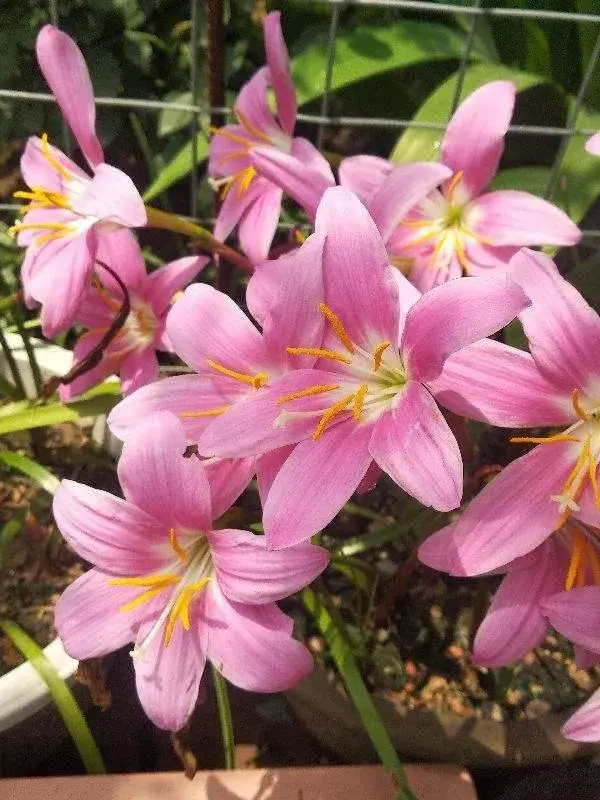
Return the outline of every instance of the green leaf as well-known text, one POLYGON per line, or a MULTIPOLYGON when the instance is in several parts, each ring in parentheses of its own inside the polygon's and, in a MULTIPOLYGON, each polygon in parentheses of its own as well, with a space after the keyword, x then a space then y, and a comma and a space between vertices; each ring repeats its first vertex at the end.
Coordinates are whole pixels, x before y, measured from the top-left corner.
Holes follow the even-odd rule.
POLYGON ((525 166, 505 169, 497 174, 489 186, 489 190, 519 190, 526 191, 539 197, 544 197, 547 188, 550 175, 550 168, 541 166, 525 166))
POLYGON ((0 415, 0 435, 25 430, 68 422, 74 422, 83 418, 95 416, 106 413, 112 409, 120 400, 120 385, 116 382, 109 382, 101 385, 83 395, 78 399, 67 404, 56 401, 41 405, 32 405, 27 401, 9 404, 2 408, 0 415))
POLYGON ((53 495, 56 491, 60 483, 59 479, 44 467, 34 460, 20 454, 10 451, 0 451, 0 462, 12 469, 17 470, 31 478, 49 493, 53 495))
MULTIPOLYGON (((564 157, 561 170, 562 181, 552 199, 566 211, 577 224, 581 221, 593 203, 600 194, 600 158, 593 156, 585 151, 584 146, 587 137, 578 135, 570 138, 564 157)), ((579 129, 600 130, 600 113, 584 107, 580 111, 574 126, 579 129)), ((573 103, 574 99, 570 96, 569 103, 573 103)))
POLYGON ((401 763, 386 730, 385 726, 362 678, 345 634, 345 626, 337 611, 328 603, 326 598, 307 587, 302 594, 303 603, 314 619, 327 644, 337 669, 345 684, 363 724, 384 767, 390 771, 395 779, 398 791, 396 800, 415 800, 409 786, 401 763))
MULTIPOLYGON (((333 92, 368 78, 421 63, 460 58, 464 47, 464 36, 444 25, 421 21, 404 20, 383 26, 363 26, 350 30, 338 32, 331 86, 333 92)), ((327 37, 323 36, 291 60, 292 76, 297 92, 299 105, 309 102, 324 94, 327 54, 327 37)), ((485 58, 486 53, 477 47, 473 50, 473 59, 485 58)))
MULTIPOLYGON (((180 149, 176 155, 161 169, 144 194, 143 199, 147 202, 159 195, 191 172, 193 165, 193 151, 192 140, 180 149)), ((208 155, 208 140, 205 132, 201 131, 197 136, 197 168, 208 155)))
POLYGON ((372 584, 372 576, 368 567, 361 561, 357 559, 345 560, 334 557, 330 558, 330 567, 344 575, 349 580, 360 590, 367 594, 372 584))
MULTIPOLYGON (((581 53, 581 63, 586 66, 589 63, 595 44, 598 34, 598 30, 596 25, 579 23, 577 26, 577 31, 579 38, 581 53)), ((600 110, 600 70, 596 68, 589 83, 586 95, 586 102, 600 110)), ((598 5, 597 0, 576 0, 576 10, 580 13, 598 13, 598 5)), ((563 50, 563 57, 568 58, 568 52, 563 50)))
POLYGON ((0 567, 3 563, 7 556, 10 545, 14 539, 21 530, 23 526, 24 510, 9 519, 2 527, 0 530, 0 567))
POLYGON ((83 714, 73 694, 64 679, 62 678, 37 644, 17 623, 4 619, 0 624, 0 628, 46 683, 50 694, 80 755, 88 774, 106 774, 106 769, 102 757, 83 714))
MULTIPOLYGON (((437 153, 444 131, 415 128, 409 128, 401 135, 390 156, 391 160, 396 163, 407 163, 424 160, 431 160, 437 153)), ((515 83, 518 91, 523 91, 545 82, 543 78, 534 74, 519 72, 498 64, 475 64, 465 71, 462 98, 489 81, 508 79, 515 83)), ((450 117, 459 73, 457 72, 438 87, 427 99, 414 116, 415 121, 445 124, 450 117)))

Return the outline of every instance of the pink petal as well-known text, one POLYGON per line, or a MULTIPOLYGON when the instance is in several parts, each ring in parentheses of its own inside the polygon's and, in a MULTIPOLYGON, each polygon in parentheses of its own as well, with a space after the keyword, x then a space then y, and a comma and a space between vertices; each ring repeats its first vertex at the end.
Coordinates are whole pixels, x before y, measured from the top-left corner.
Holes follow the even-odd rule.
POLYGON ((431 506, 441 511, 450 511, 460 504, 462 493, 462 460, 456 439, 429 392, 421 384, 411 382, 407 385, 390 411, 382 414, 375 424, 369 446, 369 450, 374 460, 401 488, 427 506, 431 506))
POLYGON ((308 544, 301 544, 279 551, 268 550, 265 537, 238 530, 220 530, 208 535, 220 590, 231 602, 261 605, 281 600, 310 584, 327 566, 328 554, 325 549, 308 544))
POLYGON ((540 445, 510 464, 473 500, 456 525, 454 540, 457 550, 458 572, 465 575, 475 575, 488 572, 508 563, 538 547, 556 527, 559 519, 558 504, 549 498, 559 492, 574 464, 575 459, 570 443, 556 443, 551 445, 540 445))
POLYGON ((141 227, 146 225, 147 219, 145 207, 142 199, 131 179, 122 171, 107 164, 98 164, 94 176, 87 189, 73 205, 73 210, 79 214, 113 222, 128 227, 141 227))
POLYGON ((246 303, 253 318, 262 326, 278 293, 280 285, 288 271, 294 269, 298 262, 296 255, 299 248, 294 249, 274 260, 267 260, 257 264, 248 284, 246 292, 246 303))
POLYGON ((103 491, 64 479, 54 497, 53 512, 58 528, 67 542, 82 558, 103 570, 119 575, 143 574, 159 568, 164 560, 160 545, 167 540, 165 526, 136 505, 103 491))
MULTIPOLYGON (((137 692, 145 714, 160 728, 176 732, 184 727, 196 705, 206 658, 203 638, 206 632, 197 630, 203 623, 201 612, 197 600, 191 607, 191 631, 186 631, 180 623, 176 624, 169 644, 164 645, 164 625, 149 643, 147 651, 134 659, 137 692)), ((155 620, 149 620, 139 628, 138 642, 142 641, 155 624, 155 620)))
POLYGON ((246 145, 227 136, 232 133, 235 139, 243 138, 250 144, 255 142, 254 137, 250 138, 248 132, 240 125, 226 125, 214 132, 209 144, 208 175, 214 178, 229 177, 251 166, 246 145))
POLYGON ((272 484, 263 511, 263 524, 269 547, 275 549, 287 548, 309 538, 332 520, 354 492, 365 474, 372 460, 368 448, 372 426, 349 421, 337 424, 325 431, 317 441, 309 439, 300 443, 286 461, 272 484))
POLYGON ((259 263, 267 258, 279 221, 281 211, 282 193, 281 189, 267 181, 255 182, 261 189, 254 201, 247 208, 240 222, 238 236, 241 248, 253 263, 259 263))
POLYGON ((267 140, 271 137, 281 137, 282 133, 269 106, 268 95, 270 73, 268 67, 263 67, 255 72, 253 76, 242 86, 235 103, 235 110, 238 115, 240 122, 246 131, 246 136, 255 141, 267 140))
POLYGON ((325 176, 321 170, 309 166, 301 156, 297 156, 294 152, 286 153, 274 147, 266 146, 253 147, 250 153, 251 162, 259 174, 278 187, 304 209, 311 219, 315 217, 318 205, 325 191, 336 184, 332 175, 325 176))
MULTIPOLYGON (((27 143, 20 161, 20 166, 23 177, 28 186, 42 186, 48 190, 62 193, 65 189, 65 181, 63 177, 50 163, 43 151, 40 137, 33 136, 28 138, 27 143)), ((70 173, 80 178, 85 182, 90 181, 90 177, 60 150, 48 143, 49 150, 53 159, 57 161, 70 173)))
MULTIPOLYGON (((454 532, 456 527, 456 523, 451 523, 440 530, 428 536, 420 546, 418 552, 419 561, 431 568, 451 575, 455 574, 456 560, 456 549, 454 545, 454 532)), ((460 574, 460 567, 458 564, 458 574, 460 574)))
POLYGON ((367 207, 380 232, 382 237, 386 242, 396 228, 414 206, 422 200, 437 186, 452 175, 451 171, 443 165, 434 163, 414 163, 396 167, 392 170, 370 198, 367 207))
POLYGON ((110 324, 114 315, 96 288, 90 285, 84 292, 75 314, 74 324, 89 328, 97 328, 106 329, 110 324))
MULTIPOLYGON (((425 293, 438 286, 463 276, 463 268, 454 252, 445 264, 431 264, 432 252, 426 252, 422 254, 416 254, 413 259, 413 263, 408 273, 409 280, 421 293, 425 293)), ((388 246, 390 253, 405 258, 405 253, 398 251, 396 244, 389 242, 388 246)))
POLYGON ((504 148, 504 139, 512 117, 516 93, 514 83, 507 81, 494 81, 486 84, 472 93, 458 108, 450 121, 441 146, 441 161, 455 172, 464 171, 464 180, 471 197, 477 196, 496 174, 504 148))
POLYGON ((572 411, 557 394, 554 385, 543 377, 529 353, 489 339, 483 339, 452 354, 445 362, 441 374, 427 386, 440 404, 465 417, 503 427, 536 427, 569 424, 572 420, 572 411))
POLYGON ((559 591, 561 587, 557 587, 557 593, 550 597, 545 598, 542 604, 542 611, 546 616, 550 625, 568 639, 600 655, 600 586, 587 586, 583 588, 574 588, 568 591, 559 591))
POLYGON ((209 623, 207 656, 223 676, 233 684, 248 691, 263 692, 279 692, 290 688, 309 675, 313 668, 313 660, 307 649, 300 643, 291 638, 291 621, 275 605, 253 606, 229 602, 215 583, 211 583, 206 593, 206 616, 209 623))
POLYGON ((210 529, 212 518, 211 513, 210 490, 206 474, 198 459, 183 457, 188 442, 182 423, 172 414, 166 411, 154 414, 141 423, 125 442, 118 466, 118 475, 126 499, 146 511, 169 527, 182 528, 194 531, 205 531, 210 529))
POLYGON ((579 645, 575 644, 573 646, 575 661, 577 668, 586 670, 596 665, 600 660, 600 655, 579 645))
POLYGON ((532 300, 532 305, 520 315, 533 357, 541 372, 556 385, 558 391, 569 397, 574 389, 592 389, 598 373, 596 353, 600 345, 600 318, 574 287, 561 276, 552 260, 542 253, 522 249, 511 261, 509 274, 513 280, 520 284, 532 300))
POLYGON ((589 153, 595 155, 600 155, 600 132, 595 134, 588 139, 585 144, 585 150, 589 153))
POLYGON ((232 506, 248 486, 256 471, 256 459, 251 457, 242 459, 225 459, 203 465, 209 483, 211 500, 211 507, 213 519, 218 519, 232 506))
MULTIPOLYGON (((140 246, 132 232, 124 228, 110 231, 99 231, 98 240, 97 260, 105 263, 116 273, 130 291, 140 290, 147 279, 146 269, 140 246)), ((97 265, 96 273, 101 281, 121 303, 122 297, 122 290, 107 270, 97 265)))
POLYGON ((553 245, 568 246, 576 244, 582 238, 578 228, 563 211, 553 204, 526 192, 510 190, 487 193, 478 198, 469 214, 469 221, 475 232, 481 234, 490 245, 502 247, 508 245, 514 246, 553 245))
POLYGON ((121 389, 123 396, 127 396, 143 386, 150 384, 157 380, 159 376, 159 367, 157 357, 153 347, 144 347, 127 355, 120 365, 119 372, 121 380, 121 389))
POLYGON ((376 462, 372 461, 365 475, 359 484, 356 490, 357 494, 362 494, 372 490, 375 488, 383 472, 376 462))
POLYGON ((516 283, 502 278, 463 278, 448 282, 427 292, 409 311, 402 341, 402 351, 404 362, 412 380, 429 381, 438 377, 442 371, 445 360, 456 351, 499 330, 530 304, 528 297, 516 283))
POLYGON ((472 239, 466 243, 466 253, 468 264, 468 274, 472 276, 488 276, 491 270, 501 271, 503 274, 506 273, 510 260, 515 254, 519 250, 519 246, 500 246, 484 244, 478 240, 472 239))
POLYGON ((477 633, 473 648, 473 660, 478 664, 494 668, 506 665, 521 658, 544 639, 549 626, 539 606, 546 597, 560 589, 564 574, 564 565, 555 559, 555 551, 547 541, 536 552, 536 559, 528 568, 513 570, 505 577, 495 595, 489 610, 477 633))
POLYGON ((263 506, 266 502, 267 497, 273 482, 281 468, 293 450, 295 445, 291 444, 277 449, 260 456, 256 461, 256 474, 260 499, 263 506))
MULTIPOLYGON (((167 320, 167 332, 178 355, 199 373, 213 377, 222 376, 207 364, 207 360, 212 360, 231 370, 250 375, 263 372, 268 360, 267 350, 259 332, 231 298, 206 284, 194 284, 188 288, 169 313, 167 320)), ((247 386, 232 378, 227 378, 233 384, 239 384, 236 388, 247 386)))
POLYGON ((326 321, 318 306, 324 301, 322 262, 325 237, 321 234, 315 233, 308 238, 300 248, 287 258, 280 282, 263 324, 263 339, 270 353, 272 362, 279 365, 282 370, 313 366, 317 359, 313 356, 300 357, 286 353, 286 346, 321 347, 326 321))
MULTIPOLYGON (((103 382, 115 369, 115 364, 104 357, 96 366, 84 373, 69 384, 59 386, 59 397, 64 402, 68 402, 89 389, 103 382)), ((90 332, 82 334, 74 345, 72 365, 78 364, 98 345, 104 335, 103 331, 96 333, 90 332)))
POLYGON ((95 132, 95 106, 92 86, 88 70, 82 54, 75 42, 63 32, 51 25, 45 25, 38 34, 36 45, 37 59, 43 74, 55 97, 64 116, 72 131, 83 154, 92 168, 104 161, 103 151, 95 132))
POLYGON ((130 586, 114 586, 109 583, 111 576, 93 569, 74 581, 64 592, 56 605, 54 620, 55 626, 67 652, 75 659, 86 659, 100 657, 116 650, 135 639, 137 627, 148 612, 148 606, 142 606, 132 611, 120 611, 121 607, 141 594, 140 587, 130 586))
POLYGON ((108 418, 109 427, 114 435, 124 440, 151 414, 162 411, 168 411, 179 417, 184 427, 189 441, 194 442, 215 417, 209 416, 192 416, 195 412, 221 408, 229 404, 236 395, 224 391, 222 381, 213 381, 207 378, 190 374, 166 378, 137 390, 135 394, 123 399, 111 412, 108 418))
POLYGON ((281 28, 281 12, 272 12, 265 17, 263 22, 264 42, 269 72, 276 100, 278 117, 283 130, 291 136, 296 122, 297 105, 295 89, 291 79, 290 70, 289 56, 281 28))
POLYGON ((600 741, 600 690, 597 690, 592 696, 563 726, 561 730, 562 735, 569 739, 582 742, 593 742, 600 741))
POLYGON ((158 316, 165 311, 173 299, 174 295, 185 288, 189 282, 201 272, 210 262, 210 258, 205 256, 189 256, 178 259, 163 266, 151 273, 148 277, 148 298, 151 302, 155 312, 158 316))
POLYGON ((327 190, 319 206, 315 224, 316 231, 326 236, 323 264, 326 303, 341 319, 351 339, 357 344, 372 347, 384 340, 397 342, 398 324, 398 293, 384 244, 375 224, 362 204, 353 194, 341 186, 327 190))
POLYGON ((324 155, 309 140, 302 137, 295 137, 292 141, 292 154, 302 162, 305 166, 311 170, 321 174, 326 180, 330 186, 335 186, 336 184, 331 165, 324 155))
MULTIPOLYGON (((335 384, 340 378, 336 374, 314 369, 299 369, 284 375, 259 391, 236 403, 224 414, 214 419, 201 436, 198 442, 199 453, 208 457, 242 457, 261 454, 305 439, 314 432, 320 415, 302 416, 281 421, 280 416, 286 407, 276 402, 282 397, 316 385, 335 384)), ((301 410, 309 410, 311 399, 315 410, 323 406, 323 395, 307 398, 301 410)))
POLYGON ((216 239, 220 241, 225 241, 229 235, 240 221, 247 210, 261 194, 268 183, 264 178, 258 176, 253 179, 248 188, 242 191, 238 181, 232 183, 220 207, 215 223, 213 233, 216 239))
POLYGON ((394 164, 385 159, 370 155, 360 155, 343 158, 338 171, 340 184, 351 191, 366 205, 385 179, 395 168, 394 164))
POLYGON ((406 321, 406 317, 410 309, 420 298, 422 294, 415 285, 408 280, 398 269, 392 269, 392 275, 397 287, 399 298, 400 311, 399 324, 399 334, 398 345, 400 345, 406 321))

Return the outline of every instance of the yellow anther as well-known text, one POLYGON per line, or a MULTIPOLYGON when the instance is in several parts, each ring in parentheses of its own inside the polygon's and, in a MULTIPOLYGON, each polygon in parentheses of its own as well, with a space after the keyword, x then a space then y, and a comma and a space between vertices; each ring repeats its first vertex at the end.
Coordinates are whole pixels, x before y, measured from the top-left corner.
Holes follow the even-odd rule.
POLYGON ((451 201, 453 197, 455 191, 458 185, 464 176, 464 171, 460 169, 453 177, 450 181, 446 189, 446 195, 447 199, 451 201))
POLYGON ((121 586, 158 587, 167 587, 178 582, 180 576, 168 574, 157 574, 155 575, 110 578, 108 582, 110 585, 121 586))
POLYGON ((239 110, 236 107, 235 112, 241 125, 248 133, 261 141, 271 144, 271 139, 267 134, 260 130, 252 124, 248 117, 239 110))
POLYGON ((71 174, 58 160, 52 153, 49 145, 47 133, 43 133, 41 139, 42 152, 45 158, 50 164, 64 179, 69 180, 71 179, 71 174))
POLYGON ((591 415, 587 412, 585 410, 581 404, 580 399, 580 393, 579 389, 575 388, 572 393, 572 403, 574 410, 576 414, 581 420, 585 421, 589 420, 591 415))
POLYGON ((355 397, 355 393, 351 393, 334 404, 323 413, 312 436, 313 441, 318 440, 325 430, 328 424, 337 416, 345 410, 355 397))
POLYGON ((581 439, 575 436, 561 433, 546 437, 513 437, 509 440, 511 443, 524 444, 530 443, 533 444, 551 444, 561 442, 572 442, 581 443, 581 439))
POLYGON ((309 347, 286 347, 286 353, 293 355, 309 355, 321 358, 328 359, 349 365, 352 363, 350 359, 344 355, 332 350, 309 347))
POLYGON ((356 421, 359 421, 363 408, 365 398, 368 392, 368 384, 362 384, 359 388, 355 394, 354 398, 353 407, 353 416, 356 421))
POLYGON ((182 547, 177 538, 177 534, 175 529, 171 528, 169 531, 169 544, 183 565, 187 564, 188 560, 188 554, 186 549, 182 547))
POLYGON ((167 647, 170 643, 177 622, 179 619, 185 631, 189 631, 191 626, 190 613, 190 608, 194 595, 198 592, 203 590, 209 582, 210 578, 204 578, 199 581, 184 587, 176 599, 169 616, 165 630, 164 641, 164 646, 167 647))
POLYGON ((597 466, 591 451, 589 440, 587 440, 587 450, 588 472, 589 479, 592 487, 596 508, 600 510, 600 490, 598 485, 596 473, 597 473, 597 466))
POLYGON ((463 243, 459 235, 456 235, 454 245, 455 243, 455 251, 459 262, 464 272, 468 274, 470 270, 470 266, 463 243))
POLYGON ((339 384, 331 384, 329 385, 317 385, 282 396, 275 402, 278 404, 284 404, 292 401, 298 399, 332 391, 340 388, 339 384))
POLYGON ((417 228, 421 228, 428 227, 432 225, 433 221, 429 219, 425 219, 413 220, 408 219, 406 220, 402 220, 400 224, 407 227, 417 228))
POLYGON ((124 612, 132 611, 143 605, 165 590, 166 587, 162 586, 158 586, 144 592, 137 597, 119 607, 119 611, 124 612))
POLYGON ((575 584, 576 579, 579 572, 580 566, 584 552, 585 543, 585 539, 582 533, 577 529, 573 534, 573 548, 565 583, 565 589, 568 590, 572 589, 575 584))
POLYGON ((238 181, 238 196, 241 196, 250 186, 257 173, 253 166, 250 166, 237 173, 236 177, 238 181))
POLYGON ((326 318, 330 324, 339 340, 346 349, 351 353, 355 353, 355 348, 353 343, 343 324, 338 316, 324 303, 320 303, 319 308, 321 312, 326 318))
POLYGON ((587 559, 590 566, 595 584, 600 586, 600 560, 593 543, 586 538, 585 544, 587 559))
POLYGON ((373 352, 374 370, 378 371, 381 366, 383 355, 386 349, 391 345, 391 341, 383 341, 374 348, 373 352))
POLYGON ((192 411, 180 412, 178 416, 182 418, 200 418, 204 417, 217 416, 222 414, 226 412, 230 407, 229 405, 225 405, 220 407, 216 407, 212 409, 192 411))
POLYGON ((253 375, 242 373, 232 370, 217 362, 210 359, 206 360, 207 365, 219 373, 244 383, 258 389, 263 387, 268 381, 268 375, 261 373, 253 375))

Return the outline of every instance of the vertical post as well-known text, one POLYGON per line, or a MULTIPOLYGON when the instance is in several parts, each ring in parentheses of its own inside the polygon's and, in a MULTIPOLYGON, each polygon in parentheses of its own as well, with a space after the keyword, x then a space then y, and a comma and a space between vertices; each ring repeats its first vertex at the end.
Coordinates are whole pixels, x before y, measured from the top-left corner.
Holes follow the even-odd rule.
MULTIPOLYGON (((191 19, 191 43, 190 84, 191 102, 193 106, 198 106, 198 0, 191 0, 190 15, 191 19)), ((198 115, 196 110, 192 111, 191 129, 192 151, 192 168, 190 178, 190 215, 194 220, 197 216, 198 180, 197 172, 198 162, 198 115)))

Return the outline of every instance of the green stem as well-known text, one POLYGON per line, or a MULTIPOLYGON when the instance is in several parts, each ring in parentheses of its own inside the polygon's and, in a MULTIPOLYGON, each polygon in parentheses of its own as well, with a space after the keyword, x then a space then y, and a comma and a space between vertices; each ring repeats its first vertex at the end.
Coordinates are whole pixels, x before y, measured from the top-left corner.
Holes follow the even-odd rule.
POLYGON ((28 358, 35 387, 37 397, 41 397, 43 393, 43 379, 31 341, 28 331, 25 329, 22 314, 20 308, 14 308, 12 314, 13 318, 18 332, 23 342, 26 353, 28 358))
POLYGON ((23 380, 11 349, 1 328, 0 329, 0 345, 2 349, 15 384, 15 390, 19 398, 26 398, 26 393, 23 380))
POLYGON ((254 267, 249 260, 233 249, 214 238, 208 230, 188 220, 153 207, 146 206, 148 221, 148 227, 168 230, 188 236, 198 243, 198 246, 208 252, 217 254, 245 271, 252 272, 254 267))
POLYGON ((223 677, 213 665, 212 670, 214 686, 217 702, 223 744, 225 764, 225 768, 229 770, 234 768, 234 738, 232 718, 226 681, 223 677))

